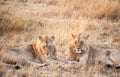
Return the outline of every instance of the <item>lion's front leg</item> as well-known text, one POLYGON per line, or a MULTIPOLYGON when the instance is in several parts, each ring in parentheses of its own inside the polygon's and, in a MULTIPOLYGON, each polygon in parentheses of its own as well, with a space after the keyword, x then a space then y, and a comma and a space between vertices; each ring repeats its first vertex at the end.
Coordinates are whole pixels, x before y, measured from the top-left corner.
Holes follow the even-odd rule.
MULTIPOLYGON (((43 64, 43 66, 46 66, 50 64, 50 62, 49 58, 45 57, 44 55, 40 55, 39 57, 38 55, 38 60, 41 61, 39 62, 43 64)), ((38 64, 37 63, 37 65, 38 65, 38 64)))
POLYGON ((37 57, 41 63, 46 63, 47 61, 46 57, 43 55, 41 55, 37 57))
POLYGON ((74 55, 75 54, 71 52, 73 51, 69 51, 69 56, 67 60, 72 61, 76 61, 76 57, 78 56, 74 55))
POLYGON ((51 52, 51 58, 55 60, 57 60, 57 55, 55 50, 52 54, 51 52))
POLYGON ((43 67, 44 66, 48 66, 48 64, 46 63, 38 63, 30 61, 28 61, 28 65, 29 64, 33 66, 43 67))
POLYGON ((75 57, 69 56, 67 60, 71 61, 75 61, 77 59, 75 57))
POLYGON ((47 66, 49 64, 45 63, 38 63, 30 60, 22 59, 21 59, 17 62, 20 64, 24 66, 39 66, 37 67, 47 66))

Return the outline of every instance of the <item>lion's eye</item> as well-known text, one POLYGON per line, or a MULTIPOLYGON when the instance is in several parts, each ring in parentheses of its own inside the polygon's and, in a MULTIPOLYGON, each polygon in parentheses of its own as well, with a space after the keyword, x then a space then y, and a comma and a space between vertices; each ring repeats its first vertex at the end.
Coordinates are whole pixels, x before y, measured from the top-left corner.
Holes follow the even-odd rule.
POLYGON ((77 41, 75 41, 75 44, 77 44, 77 41))
POLYGON ((50 48, 51 48, 51 45, 47 46, 50 48))
POLYGON ((46 47, 44 44, 43 48, 45 49, 46 47))

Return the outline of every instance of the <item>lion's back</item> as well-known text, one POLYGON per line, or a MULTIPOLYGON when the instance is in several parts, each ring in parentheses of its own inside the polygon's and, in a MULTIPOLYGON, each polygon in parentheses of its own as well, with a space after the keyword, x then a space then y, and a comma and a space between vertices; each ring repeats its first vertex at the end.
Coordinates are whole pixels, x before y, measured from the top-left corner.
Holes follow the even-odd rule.
POLYGON ((32 54, 27 48, 27 46, 20 46, 16 47, 2 48, 0 51, 0 57, 1 59, 5 58, 18 59, 16 60, 21 59, 27 59, 30 60, 28 59, 32 60, 31 59, 33 60, 32 54))

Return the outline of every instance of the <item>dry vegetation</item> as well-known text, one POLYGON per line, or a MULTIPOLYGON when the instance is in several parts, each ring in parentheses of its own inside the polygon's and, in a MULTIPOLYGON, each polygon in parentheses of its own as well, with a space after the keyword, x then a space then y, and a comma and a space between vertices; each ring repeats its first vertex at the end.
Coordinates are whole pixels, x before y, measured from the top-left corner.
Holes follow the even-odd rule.
MULTIPOLYGON (((86 33, 90 34, 90 42, 91 40, 94 45, 104 48, 119 48, 120 46, 120 15, 120 0, 0 0, 0 47, 12 46, 16 46, 20 45, 29 44, 35 41, 36 37, 39 35, 46 33, 49 35, 55 35, 56 37, 55 43, 56 43, 58 54, 58 58, 63 61, 67 57, 65 52, 68 50, 68 46, 70 38, 70 34, 73 33, 77 34, 81 32, 81 33, 86 34, 86 33)), ((118 70, 110 71, 112 70, 103 70, 101 75, 100 69, 95 66, 91 67, 87 70, 82 70, 80 64, 76 62, 72 62, 68 64, 56 61, 49 66, 40 68, 33 67, 35 66, 28 67, 24 67, 19 70, 16 70, 11 67, 6 67, 5 65, 1 64, 0 65, 0 77, 53 77, 120 77, 119 73, 118 75, 118 70)))

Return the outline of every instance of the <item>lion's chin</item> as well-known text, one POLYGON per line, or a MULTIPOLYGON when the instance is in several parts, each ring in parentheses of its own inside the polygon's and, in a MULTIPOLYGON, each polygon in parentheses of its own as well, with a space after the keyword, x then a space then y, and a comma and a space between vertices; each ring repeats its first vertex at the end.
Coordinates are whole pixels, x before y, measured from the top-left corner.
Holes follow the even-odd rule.
POLYGON ((50 57, 50 53, 49 55, 45 55, 45 57, 50 57))
POLYGON ((80 54, 81 53, 83 52, 81 51, 75 51, 75 52, 80 54))

